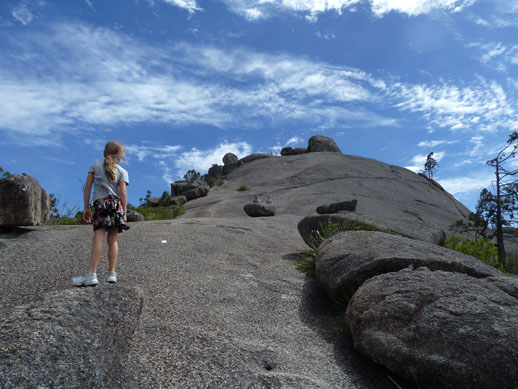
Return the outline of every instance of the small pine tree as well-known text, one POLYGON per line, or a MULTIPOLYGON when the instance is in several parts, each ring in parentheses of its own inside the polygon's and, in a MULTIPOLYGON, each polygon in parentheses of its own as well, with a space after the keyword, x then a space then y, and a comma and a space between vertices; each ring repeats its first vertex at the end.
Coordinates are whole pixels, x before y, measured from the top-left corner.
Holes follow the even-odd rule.
POLYGON ((430 152, 427 156, 427 157, 426 161, 424 165, 424 169, 422 171, 429 179, 433 179, 434 176, 438 169, 439 165, 437 161, 433 158, 434 153, 430 152))

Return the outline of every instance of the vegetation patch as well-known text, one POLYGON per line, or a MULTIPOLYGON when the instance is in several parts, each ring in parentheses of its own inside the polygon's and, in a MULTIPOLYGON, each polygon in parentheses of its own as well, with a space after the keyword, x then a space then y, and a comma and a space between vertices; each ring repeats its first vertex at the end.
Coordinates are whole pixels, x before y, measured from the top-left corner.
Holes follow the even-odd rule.
POLYGON ((235 190, 240 191, 246 191, 251 189, 252 188, 247 185, 242 185, 235 190))
POLYGON ((453 234, 452 236, 445 241, 444 246, 458 252, 472 256, 500 270, 505 273, 506 271, 503 263, 498 260, 498 250, 495 244, 491 241, 480 237, 473 239, 466 239, 453 234))
POLYGON ((320 225, 320 230, 314 230, 310 238, 309 246, 310 248, 300 253, 296 267, 299 270, 308 274, 313 275, 315 270, 317 257, 320 245, 326 240, 340 232, 347 231, 379 231, 391 233, 391 231, 385 230, 381 230, 374 225, 351 219, 346 219, 341 222, 328 222, 320 225))

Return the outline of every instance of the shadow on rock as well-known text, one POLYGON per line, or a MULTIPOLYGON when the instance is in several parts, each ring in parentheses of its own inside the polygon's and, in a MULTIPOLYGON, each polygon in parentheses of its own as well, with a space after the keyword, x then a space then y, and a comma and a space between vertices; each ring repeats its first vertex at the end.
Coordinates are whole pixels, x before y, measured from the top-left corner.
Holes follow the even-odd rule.
MULTIPOLYGON (((383 367, 371 361, 354 349, 351 337, 346 330, 344 314, 346 307, 331 300, 314 276, 306 276, 306 281, 304 285, 302 299, 299 311, 301 320, 327 342, 334 344, 334 357, 338 364, 347 375, 354 378, 355 382, 359 387, 369 389, 392 389, 396 386, 389 377, 393 378, 401 388, 406 389, 416 388, 415 386, 396 376, 391 372, 383 367)), ((293 254, 282 257, 286 259, 295 258, 293 254)))

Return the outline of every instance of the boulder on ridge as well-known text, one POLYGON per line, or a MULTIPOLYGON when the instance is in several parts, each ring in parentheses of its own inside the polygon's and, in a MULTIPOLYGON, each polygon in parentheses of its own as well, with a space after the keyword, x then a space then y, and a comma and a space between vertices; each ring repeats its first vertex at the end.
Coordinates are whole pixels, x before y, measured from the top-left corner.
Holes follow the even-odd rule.
POLYGON ((17 174, 4 178, 0 179, 0 227, 30 226, 39 225, 46 221, 50 215, 50 199, 46 191, 42 188, 37 180, 25 174, 17 174))
POLYGON ((180 196, 185 196, 187 201, 193 200, 193 199, 201 197, 206 196, 209 191, 208 184, 203 180, 196 180, 192 182, 182 180, 171 183, 171 195, 175 197, 180 196))
POLYGON ((308 142, 307 152, 336 152, 341 153, 340 148, 336 144, 334 140, 328 137, 323 136, 319 135, 315 135, 310 138, 308 142))
MULTIPOLYGON (((496 283, 486 279, 477 279, 464 274, 440 271, 431 271, 425 268, 414 271, 409 269, 377 276, 368 280, 360 287, 351 300, 346 311, 346 324, 351 334, 355 348, 376 362, 401 375, 424 389, 431 388, 471 389, 476 388, 516 388, 518 376, 518 300, 498 286, 514 282, 504 277, 496 283)), ((510 285, 512 289, 516 290, 516 285, 510 285)))
POLYGON ((260 159, 270 158, 275 157, 271 154, 259 153, 254 153, 240 159, 239 162, 243 163, 247 163, 260 159))
POLYGON ((223 160, 224 165, 233 164, 238 162, 238 157, 234 154, 229 152, 224 155, 223 160))
POLYGON ((281 153, 281 156, 287 156, 294 155, 303 154, 307 152, 307 149, 305 148, 293 148, 288 146, 281 149, 280 155, 281 153))
POLYGON ((375 276, 386 273, 395 272, 410 267, 415 268, 426 267, 432 270, 440 270, 463 273, 476 278, 483 278, 493 276, 498 277, 503 275, 500 271, 473 257, 437 245, 383 232, 369 231, 348 231, 341 232, 326 240, 320 245, 316 261, 316 269, 315 273, 321 284, 333 299, 346 303, 366 280, 375 276))

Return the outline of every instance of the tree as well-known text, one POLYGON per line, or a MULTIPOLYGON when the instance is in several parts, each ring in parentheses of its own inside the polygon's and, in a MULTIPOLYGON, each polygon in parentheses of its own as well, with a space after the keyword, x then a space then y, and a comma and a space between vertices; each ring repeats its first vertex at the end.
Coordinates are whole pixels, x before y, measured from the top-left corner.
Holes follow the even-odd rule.
POLYGON ((187 171, 183 178, 189 182, 193 182, 196 180, 200 179, 201 175, 202 174, 193 169, 187 171))
POLYGON ((512 223, 514 219, 514 212, 518 212, 518 206, 516 202, 518 185, 516 179, 518 172, 518 168, 510 168, 507 166, 510 160, 516 157, 518 146, 518 131, 514 131, 509 137, 504 147, 498 153, 494 158, 485 163, 495 169, 495 192, 490 198, 488 195, 488 209, 487 214, 491 216, 491 223, 495 224, 498 253, 498 258, 505 266, 505 256, 506 256, 503 237, 503 227, 512 223))
POLYGON ((11 172, 10 174, 7 170, 6 172, 1 166, 0 169, 0 178, 6 178, 11 176, 11 172))
POLYGON ((426 175, 429 179, 433 179, 434 175, 437 171, 439 166, 437 161, 433 158, 434 153, 430 152, 427 156, 427 157, 426 161, 424 165, 424 170, 423 168, 422 173, 426 175))

